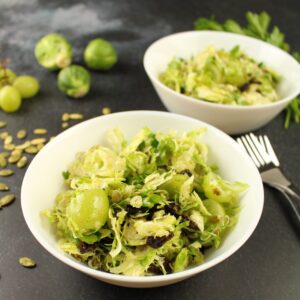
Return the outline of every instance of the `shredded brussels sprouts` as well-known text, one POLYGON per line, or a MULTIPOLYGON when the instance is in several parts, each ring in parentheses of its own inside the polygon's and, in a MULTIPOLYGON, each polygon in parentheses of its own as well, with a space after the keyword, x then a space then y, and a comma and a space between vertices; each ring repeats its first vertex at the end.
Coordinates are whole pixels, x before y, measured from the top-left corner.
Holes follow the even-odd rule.
POLYGON ((215 173, 216 168, 207 164, 207 146, 199 141, 204 129, 191 131, 180 136, 175 132, 166 133, 154 132, 145 127, 128 143, 119 129, 110 130, 107 137, 110 148, 97 144, 85 152, 79 153, 63 175, 67 189, 56 197, 54 208, 43 213, 54 226, 59 238, 60 247, 79 261, 93 268, 116 274, 135 276, 145 276, 178 272, 203 262, 206 249, 219 246, 223 239, 227 230, 237 222, 240 196, 247 188, 246 184, 238 182, 228 182, 215 173))
POLYGON ((269 68, 263 63, 258 63, 240 50, 238 45, 228 52, 222 50, 218 50, 211 46, 205 50, 188 60, 180 58, 175 58, 169 63, 167 68, 159 77, 160 81, 170 88, 185 95, 214 103, 234 105, 258 105, 271 103, 277 101, 279 97, 276 91, 276 86, 279 81, 279 77, 277 73, 269 68))

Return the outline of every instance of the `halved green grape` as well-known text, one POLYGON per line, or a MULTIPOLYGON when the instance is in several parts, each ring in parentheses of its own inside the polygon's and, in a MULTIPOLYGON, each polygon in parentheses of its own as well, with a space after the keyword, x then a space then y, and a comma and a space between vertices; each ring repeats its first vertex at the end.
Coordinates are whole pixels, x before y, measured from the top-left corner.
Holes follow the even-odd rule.
POLYGON ((11 85, 14 81, 16 77, 16 75, 11 69, 3 68, 0 67, 0 90, 3 86, 7 85, 11 85))
POLYGON ((92 189, 90 190, 80 191, 76 196, 71 199, 70 203, 67 208, 66 213, 68 220, 68 225, 70 229, 76 237, 80 238, 82 236, 92 234, 99 230, 106 222, 108 218, 109 201, 107 196, 105 192, 101 189, 92 189))
POLYGON ((52 33, 45 36, 38 41, 35 47, 35 56, 39 64, 48 69, 52 70, 61 69, 66 67, 70 65, 72 61, 72 48, 69 42, 61 35, 56 33, 52 33))
POLYGON ((187 175, 181 174, 177 174, 172 177, 172 178, 161 185, 160 188, 161 189, 168 191, 169 194, 172 199, 176 194, 179 194, 181 187, 185 181, 189 178, 187 175))
POLYGON ((21 96, 19 92, 15 87, 9 86, 4 86, 0 91, 0 105, 3 111, 8 112, 14 112, 18 110, 21 106, 22 102, 21 96))
POLYGON ((98 38, 89 42, 87 46, 84 51, 84 60, 87 66, 92 69, 99 70, 108 70, 110 69, 116 64, 117 60, 117 53, 111 43, 103 39, 99 38, 98 38))
POLYGON ((24 75, 16 78, 13 84, 13 85, 19 92, 22 98, 29 98, 33 97, 38 93, 39 89, 39 82, 35 77, 31 76, 24 75))
POLYGON ((60 72, 58 76, 58 86, 60 90, 69 96, 74 98, 78 98, 82 97, 86 95, 90 89, 90 75, 88 71, 84 68, 80 66, 76 65, 72 65, 60 71, 60 72))

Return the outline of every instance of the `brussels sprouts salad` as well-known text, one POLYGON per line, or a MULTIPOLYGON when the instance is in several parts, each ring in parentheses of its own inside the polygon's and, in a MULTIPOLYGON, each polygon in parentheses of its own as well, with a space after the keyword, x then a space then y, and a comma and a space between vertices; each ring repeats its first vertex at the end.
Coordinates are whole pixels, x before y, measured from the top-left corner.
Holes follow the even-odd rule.
POLYGON ((217 173, 216 168, 207 164, 208 147, 199 141, 199 137, 204 133, 206 129, 200 129, 185 133, 180 136, 175 132, 163 133, 144 128, 128 143, 119 129, 113 129, 108 132, 107 139, 109 146, 95 145, 85 152, 79 153, 69 167, 63 174, 67 188, 56 197, 54 208, 43 212, 53 224, 59 239, 59 244, 62 249, 79 261, 87 264, 92 268, 112 273, 133 276, 143 276, 174 273, 202 263, 206 249, 219 246, 227 230, 236 224, 241 193, 248 189, 245 183, 224 181, 217 173))
POLYGON ((168 65, 166 70, 160 74, 159 78, 162 83, 179 93, 199 99, 214 103, 233 105, 258 105, 271 103, 280 99, 276 91, 276 87, 280 79, 278 74, 263 63, 258 63, 253 59, 242 52, 238 45, 228 52, 222 50, 218 50, 211 46, 202 52, 194 56, 187 60, 180 58, 174 58, 168 65))

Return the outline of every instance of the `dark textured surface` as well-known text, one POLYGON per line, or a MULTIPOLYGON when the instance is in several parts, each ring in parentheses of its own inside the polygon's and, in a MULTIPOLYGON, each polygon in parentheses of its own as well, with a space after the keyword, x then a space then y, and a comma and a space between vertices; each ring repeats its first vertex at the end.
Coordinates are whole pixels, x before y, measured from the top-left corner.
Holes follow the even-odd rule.
MULTIPOLYGON (((12 68, 18 73, 34 74, 40 78, 42 87, 40 95, 33 100, 28 100, 17 114, 9 115, 0 112, 0 119, 7 120, 10 131, 14 132, 23 127, 30 129, 38 127, 47 127, 53 136, 60 131, 60 117, 63 112, 82 112, 88 118, 98 115, 103 106, 109 106, 115 111, 138 109, 164 109, 145 75, 142 65, 142 58, 144 50, 153 40, 173 32, 191 29, 193 21, 199 16, 208 16, 212 14, 221 19, 232 18, 242 21, 245 10, 257 11, 266 10, 273 16, 276 23, 288 36, 288 40, 296 49, 300 51, 300 2, 296 0, 219 1, 215 0, 205 1, 194 0, 144 1, 139 0, 123 1, 88 1, 83 2, 58 0, 54 1, 38 0, 0 0, 0 58, 10 58, 12 68), (93 91, 86 99, 76 101, 65 98, 56 88, 56 75, 50 73, 38 66, 33 57, 33 47, 39 37, 51 31, 59 31, 67 36, 75 47, 76 53, 76 62, 81 63, 81 53, 84 46, 92 37, 101 36, 112 41, 119 52, 119 62, 113 70, 105 74, 97 73, 93 74, 93 91)), ((238 252, 221 264, 195 277, 171 286, 146 290, 136 290, 117 287, 100 282, 66 266, 46 252, 37 242, 29 231, 22 216, 19 194, 24 171, 18 171, 15 175, 7 180, 18 197, 14 204, 0 211, 0 300, 19 299, 184 299, 300 299, 300 248, 299 237, 294 228, 283 204, 284 199, 276 192, 265 188, 265 206, 261 220, 255 232, 248 241, 238 252), (25 254, 37 260, 37 268, 29 270, 21 267, 16 260, 25 254)), ((300 183, 300 126, 293 126, 287 131, 282 128, 283 116, 281 116, 259 131, 269 135, 276 149, 284 171, 296 183, 300 183)), ((46 174, 41 180, 48 180, 46 174)))

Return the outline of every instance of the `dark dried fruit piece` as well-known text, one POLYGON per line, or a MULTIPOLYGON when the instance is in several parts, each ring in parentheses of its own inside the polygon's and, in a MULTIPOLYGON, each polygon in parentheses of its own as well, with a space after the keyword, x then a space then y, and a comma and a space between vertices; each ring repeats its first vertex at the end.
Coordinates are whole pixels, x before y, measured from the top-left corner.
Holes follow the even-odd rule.
POLYGON ((171 239, 174 235, 174 233, 172 232, 170 232, 169 235, 160 237, 149 236, 147 239, 147 245, 155 249, 159 248, 165 243, 171 239))

